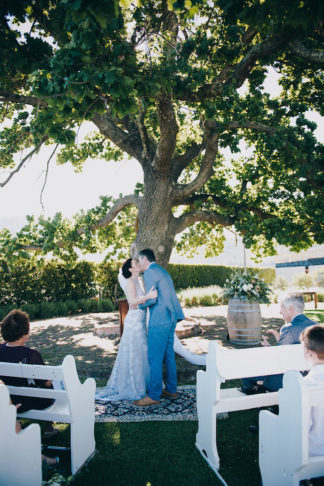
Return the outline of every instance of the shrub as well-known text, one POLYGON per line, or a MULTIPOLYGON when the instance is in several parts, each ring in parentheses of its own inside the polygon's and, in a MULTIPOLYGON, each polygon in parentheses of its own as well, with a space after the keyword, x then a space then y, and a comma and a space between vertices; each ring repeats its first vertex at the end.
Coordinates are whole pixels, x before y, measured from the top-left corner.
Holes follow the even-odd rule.
POLYGON ((288 285, 288 281, 283 277, 281 276, 277 276, 275 280, 272 285, 273 288, 276 289, 283 291, 287 289, 289 284, 288 285))
POLYGON ((199 288, 190 288, 178 291, 177 295, 179 299, 182 304, 189 307, 192 306, 203 305, 207 306, 216 305, 222 302, 221 294, 222 290, 219 286, 210 286, 209 287, 199 288))
POLYGON ((69 299, 70 300, 66 300, 65 303, 67 306, 68 313, 69 315, 73 315, 79 312, 79 307, 78 303, 74 301, 69 299))
POLYGON ((298 288, 301 289, 305 289, 310 288, 313 284, 313 279, 312 275, 307 274, 303 273, 299 273, 301 274, 295 274, 293 280, 294 285, 298 288))
POLYGON ((92 300, 90 299, 81 299, 79 300, 78 301, 78 305, 81 311, 81 312, 85 313, 89 313, 91 311, 92 305, 92 300))
MULTIPOLYGON (((190 287, 205 287, 213 285, 224 286, 227 279, 230 279, 231 276, 235 267, 204 265, 187 265, 169 264, 167 268, 173 280, 176 289, 186 289, 190 287)), ((275 278, 275 268, 248 268, 249 272, 260 275, 258 276, 264 279, 266 283, 270 284, 275 278)))
POLYGON ((316 294, 318 295, 317 296, 318 302, 324 302, 324 293, 320 292, 316 294))
MULTIPOLYGON (((41 315, 40 308, 40 304, 29 303, 22 305, 22 310, 28 314, 30 320, 38 319, 41 315)), ((47 317, 47 316, 48 315, 44 316, 47 317)))
POLYGON ((213 299, 211 295, 204 295, 199 298, 199 305, 204 306, 210 306, 214 305, 214 303, 213 299))
POLYGON ((95 264, 91 263, 92 262, 81 261, 71 266, 53 259, 53 260, 45 263, 41 277, 42 291, 47 300, 52 301, 56 301, 77 300, 81 298, 89 298, 95 296, 97 292, 95 284, 95 264))
POLYGON ((56 304, 57 303, 44 301, 40 303, 39 308, 40 309, 39 316, 41 318, 48 318, 57 316, 57 313, 56 304))
POLYGON ((108 298, 112 301, 116 301, 119 297, 120 298, 125 294, 119 285, 118 280, 118 271, 122 264, 121 262, 104 262, 97 265, 96 276, 96 280, 100 288, 100 298, 108 298))
POLYGON ((322 270, 318 270, 314 275, 314 279, 318 286, 323 287, 324 287, 324 271, 322 270))
POLYGON ((98 312, 111 312, 115 309, 114 308, 113 304, 109 298, 103 298, 98 301, 98 312))
POLYGON ((1 320, 12 310, 17 308, 18 307, 13 304, 9 304, 7 305, 1 306, 0 311, 0 320, 1 320))
POLYGON ((52 304, 54 304, 56 309, 56 316, 66 316, 68 313, 69 307, 68 309, 68 304, 65 302, 56 302, 52 304))

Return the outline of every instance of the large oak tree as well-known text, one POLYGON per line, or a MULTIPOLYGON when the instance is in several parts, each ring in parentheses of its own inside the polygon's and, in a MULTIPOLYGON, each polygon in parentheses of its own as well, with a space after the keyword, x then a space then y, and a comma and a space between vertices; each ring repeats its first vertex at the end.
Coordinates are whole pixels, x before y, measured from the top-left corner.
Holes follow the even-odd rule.
POLYGON ((161 264, 166 265, 176 240, 178 248, 188 252, 203 243, 210 255, 221 249, 223 227, 233 228, 242 235, 247 246, 269 254, 277 243, 289 246, 295 251, 323 241, 323 147, 314 137, 315 124, 307 119, 307 112, 312 109, 323 115, 324 5, 321 0, 304 1, 290 0, 216 0, 144 0, 140 2, 96 0, 4 0, 0 8, 0 116, 3 123, 0 138, 0 166, 7 169, 7 177, 0 181, 0 186, 14 182, 14 175, 43 144, 55 144, 58 163, 71 162, 79 171, 87 158, 100 158, 118 160, 128 156, 142 166, 144 183, 138 185, 134 194, 122 195, 117 201, 105 196, 98 207, 67 222, 59 213, 52 219, 29 220, 28 225, 14 237, 6 229, 0 233, 1 250, 9 257, 22 254, 23 249, 40 249, 73 259, 75 247, 87 252, 127 245, 134 240, 135 248, 150 247, 154 249, 161 264), (281 95, 274 98, 263 88, 268 69, 275 69, 280 75, 281 95), (92 121, 98 131, 81 143, 75 143, 78 131, 83 121, 92 121), (235 154, 246 146, 248 155, 232 158, 222 156, 222 149, 227 147, 235 154), (14 156, 23 151, 19 164, 14 156))

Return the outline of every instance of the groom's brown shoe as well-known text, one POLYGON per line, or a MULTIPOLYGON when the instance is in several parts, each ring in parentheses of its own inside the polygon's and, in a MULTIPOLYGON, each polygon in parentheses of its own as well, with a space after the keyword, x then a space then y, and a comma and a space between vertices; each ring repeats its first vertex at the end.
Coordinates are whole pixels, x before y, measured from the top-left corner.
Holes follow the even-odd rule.
POLYGON ((139 400, 133 401, 133 405, 141 407, 150 406, 154 406, 159 404, 161 402, 159 401, 154 400, 148 396, 145 396, 145 397, 139 400))
POLYGON ((171 393, 166 390, 167 389, 163 389, 162 393, 162 397, 168 398, 172 400, 173 399, 174 399, 178 398, 179 394, 179 393, 175 392, 177 393, 171 393))

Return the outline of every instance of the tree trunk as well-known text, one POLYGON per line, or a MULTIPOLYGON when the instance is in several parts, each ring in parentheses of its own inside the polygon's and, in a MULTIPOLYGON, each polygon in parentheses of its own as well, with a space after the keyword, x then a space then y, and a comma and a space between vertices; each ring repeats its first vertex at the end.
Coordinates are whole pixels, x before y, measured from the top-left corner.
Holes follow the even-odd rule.
POLYGON ((149 248, 153 250, 155 254, 157 262, 162 266, 166 267, 169 261, 171 254, 176 232, 175 231, 174 217, 172 213, 173 200, 172 189, 173 185, 170 181, 170 177, 156 173, 155 171, 150 171, 151 173, 144 175, 144 193, 142 202, 139 209, 138 218, 139 224, 136 238, 132 246, 131 253, 132 256, 138 256, 138 252, 145 248, 149 248))

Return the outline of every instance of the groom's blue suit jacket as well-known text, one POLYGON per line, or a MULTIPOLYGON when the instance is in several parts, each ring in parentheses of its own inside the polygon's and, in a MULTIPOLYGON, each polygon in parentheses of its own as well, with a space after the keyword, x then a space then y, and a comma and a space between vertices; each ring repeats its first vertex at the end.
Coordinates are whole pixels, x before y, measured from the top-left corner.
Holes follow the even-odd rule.
POLYGON ((165 269, 153 261, 148 269, 144 273, 144 280, 146 292, 148 292, 153 286, 158 292, 158 297, 155 299, 150 299, 138 306, 142 309, 150 307, 150 326, 161 324, 174 323, 185 318, 175 291, 174 285, 171 277, 165 269))

